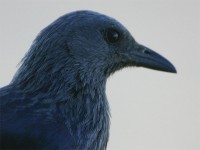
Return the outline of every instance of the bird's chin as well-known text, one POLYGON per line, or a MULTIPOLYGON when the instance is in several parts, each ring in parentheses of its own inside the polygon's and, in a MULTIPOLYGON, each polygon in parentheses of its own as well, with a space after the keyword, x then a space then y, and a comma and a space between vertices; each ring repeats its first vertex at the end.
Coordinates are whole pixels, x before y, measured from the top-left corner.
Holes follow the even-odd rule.
POLYGON ((134 62, 119 62, 121 63, 117 63, 110 66, 105 70, 105 75, 108 76, 109 76, 114 73, 124 68, 130 67, 134 67, 138 65, 134 62))

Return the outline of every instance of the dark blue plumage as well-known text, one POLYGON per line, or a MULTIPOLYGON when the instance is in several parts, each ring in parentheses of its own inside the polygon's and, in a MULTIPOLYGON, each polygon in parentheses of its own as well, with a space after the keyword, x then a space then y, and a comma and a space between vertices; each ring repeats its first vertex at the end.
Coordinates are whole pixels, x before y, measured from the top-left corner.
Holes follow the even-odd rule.
POLYGON ((79 11, 64 15, 48 26, 38 35, 24 59, 22 65, 9 85, 0 89, 0 118, 1 149, 41 149, 39 150, 55 149, 64 150, 62 149, 93 150, 101 150, 106 149, 109 133, 109 107, 105 92, 106 79, 117 70, 127 66, 141 66, 169 72, 177 72, 172 64, 160 55, 145 47, 137 43, 128 31, 120 23, 113 19, 104 15, 95 12, 87 11, 79 11))

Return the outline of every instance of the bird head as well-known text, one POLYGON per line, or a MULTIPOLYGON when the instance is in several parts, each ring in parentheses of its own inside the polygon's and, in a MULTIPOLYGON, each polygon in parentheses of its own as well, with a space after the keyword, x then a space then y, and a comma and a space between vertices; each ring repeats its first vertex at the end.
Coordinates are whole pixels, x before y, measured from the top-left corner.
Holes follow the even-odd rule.
POLYGON ((91 71, 103 72, 104 74, 108 76, 115 71, 127 66, 131 66, 144 67, 148 68, 167 72, 176 73, 175 67, 166 59, 157 53, 150 49, 142 45, 137 42, 126 28, 120 23, 114 19, 104 15, 95 12, 87 11, 79 11, 71 14, 73 20, 69 23, 71 23, 70 30, 67 37, 67 42, 72 54, 78 63, 84 65, 87 69, 92 68, 91 71))
POLYGON ((62 78, 68 77, 67 80, 73 79, 76 71, 83 77, 78 77, 81 78, 90 79, 95 77, 95 80, 106 78, 111 74, 118 70, 127 66, 131 66, 144 67, 167 72, 176 73, 175 67, 166 59, 152 50, 138 43, 124 26, 114 19, 99 13, 90 11, 77 11, 65 15, 59 18, 40 32, 40 33, 34 42, 26 56, 22 65, 13 81, 17 81, 29 84, 30 87, 34 87, 41 86, 44 82, 48 85, 51 81, 56 82, 57 77, 59 81, 66 81, 62 78))

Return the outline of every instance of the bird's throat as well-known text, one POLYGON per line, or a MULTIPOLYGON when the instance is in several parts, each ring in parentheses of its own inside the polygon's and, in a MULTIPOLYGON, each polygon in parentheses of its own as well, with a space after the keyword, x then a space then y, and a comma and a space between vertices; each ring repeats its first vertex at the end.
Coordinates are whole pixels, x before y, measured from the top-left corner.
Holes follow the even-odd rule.
POLYGON ((70 112, 67 116, 71 116, 72 120, 69 120, 68 125, 68 129, 70 125, 71 126, 72 132, 73 135, 78 138, 79 144, 80 145, 85 145, 82 147, 86 147, 86 149, 103 149, 103 147, 106 147, 109 135, 109 108, 105 93, 105 85, 103 84, 99 85, 88 83, 90 84, 83 82, 85 81, 79 80, 82 82, 81 86, 74 88, 71 89, 71 95, 73 96, 72 100, 69 105, 71 107, 66 109, 70 112))

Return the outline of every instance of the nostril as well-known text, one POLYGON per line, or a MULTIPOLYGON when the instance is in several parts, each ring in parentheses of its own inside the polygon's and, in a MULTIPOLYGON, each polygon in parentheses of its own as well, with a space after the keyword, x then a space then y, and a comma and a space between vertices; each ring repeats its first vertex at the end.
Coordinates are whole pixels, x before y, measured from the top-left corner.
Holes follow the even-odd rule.
POLYGON ((151 52, 147 50, 144 50, 143 53, 147 55, 151 55, 151 52))

